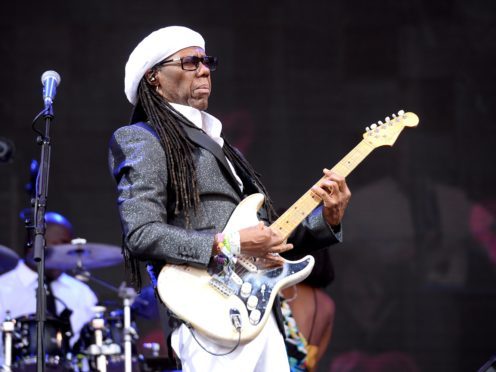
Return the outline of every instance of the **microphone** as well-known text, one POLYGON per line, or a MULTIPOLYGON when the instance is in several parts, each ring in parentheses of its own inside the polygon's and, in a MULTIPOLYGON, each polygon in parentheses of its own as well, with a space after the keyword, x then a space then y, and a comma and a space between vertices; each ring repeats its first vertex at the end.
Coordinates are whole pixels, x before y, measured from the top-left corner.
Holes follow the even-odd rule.
POLYGON ((41 77, 41 81, 43 86, 43 99, 46 107, 52 106, 56 93, 56 89, 61 81, 61 77, 56 71, 50 70, 43 73, 41 77))

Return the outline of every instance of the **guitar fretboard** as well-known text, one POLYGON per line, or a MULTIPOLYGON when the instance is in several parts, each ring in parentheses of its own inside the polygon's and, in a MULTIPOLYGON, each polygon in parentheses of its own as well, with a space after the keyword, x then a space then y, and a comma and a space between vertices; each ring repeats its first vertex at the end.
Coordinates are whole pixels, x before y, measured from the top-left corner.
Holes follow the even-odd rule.
MULTIPOLYGON (((277 232, 286 239, 297 226, 321 203, 321 199, 312 192, 311 188, 304 194, 285 212, 271 225, 272 229, 277 232)), ((344 177, 348 176, 355 167, 371 153, 374 147, 364 140, 363 140, 353 149, 338 163, 330 170, 344 177)), ((317 185, 321 184, 324 179, 324 176, 314 184, 317 185)))

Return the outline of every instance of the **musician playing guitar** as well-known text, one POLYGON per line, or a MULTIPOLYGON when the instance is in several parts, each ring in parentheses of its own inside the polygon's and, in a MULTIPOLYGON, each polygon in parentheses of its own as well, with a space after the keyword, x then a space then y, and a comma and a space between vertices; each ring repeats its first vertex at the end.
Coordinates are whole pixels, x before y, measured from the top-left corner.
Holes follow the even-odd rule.
MULTIPOLYGON (((147 262, 151 279, 155 284, 163 265, 178 266, 187 273, 191 270, 200 269, 212 274, 213 279, 223 277, 222 270, 229 272, 237 258, 243 256, 263 261, 266 267, 282 266, 284 261, 278 254, 293 248, 297 250, 304 247, 316 250, 341 241, 341 221, 351 195, 344 178, 326 169, 322 181, 311 188, 315 199, 323 202, 296 228, 287 241, 278 233, 266 225, 273 217, 273 208, 258 175, 244 158, 222 135, 222 122, 205 112, 211 91, 211 73, 217 68, 217 58, 206 54, 204 40, 200 34, 185 27, 173 26, 155 31, 142 40, 130 55, 125 70, 125 94, 134 108, 131 124, 117 129, 110 140, 109 166, 117 185, 117 202, 123 229, 124 241, 123 253, 139 285, 139 261, 147 262), (255 193, 264 194, 265 202, 258 212, 259 223, 234 231, 223 231, 238 204, 247 196, 255 193)), ((171 344, 185 371, 286 371, 289 367, 281 330, 279 305, 276 297, 262 330, 251 340, 230 345, 219 343, 212 333, 205 335, 186 319, 172 332, 171 344)), ((238 309, 233 309, 230 314, 226 314, 241 337, 247 322, 242 321, 238 309)), ((209 303, 208 299, 196 305, 195 312, 202 312, 209 303)), ((251 310, 250 322, 258 323, 260 314, 251 310)), ((181 293, 183 281, 168 282, 181 293)), ((228 284, 224 289, 220 280, 211 282, 223 291, 231 290, 228 284)), ((166 304, 168 294, 158 292, 166 304)), ((270 289, 262 286, 262 293, 270 289)), ((192 297, 184 293, 185 300, 192 297)))

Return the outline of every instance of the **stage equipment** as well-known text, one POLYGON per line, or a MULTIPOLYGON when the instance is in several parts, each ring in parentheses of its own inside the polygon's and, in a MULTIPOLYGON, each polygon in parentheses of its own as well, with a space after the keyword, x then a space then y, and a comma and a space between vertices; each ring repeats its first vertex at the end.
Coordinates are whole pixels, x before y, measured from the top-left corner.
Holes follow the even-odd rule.
POLYGON ((45 213, 47 204, 51 146, 50 131, 51 122, 54 118, 53 103, 57 86, 60 82, 60 75, 54 71, 46 71, 42 76, 44 109, 35 117, 32 124, 32 128, 38 135, 36 139, 36 143, 41 146, 40 166, 36 181, 36 191, 32 202, 34 210, 33 217, 33 229, 34 237, 33 239, 34 253, 33 257, 37 265, 38 280, 37 299, 36 317, 37 325, 37 357, 36 364, 38 372, 44 372, 45 368, 44 332, 46 317, 46 295, 44 279, 45 277, 44 256, 45 240, 45 213), (44 133, 36 128, 36 124, 39 118, 44 118, 44 133))
POLYGON ((50 107, 53 103, 56 93, 56 87, 61 83, 61 78, 59 74, 54 71, 50 70, 43 73, 41 77, 41 81, 43 86, 43 99, 45 104, 45 108, 50 107))
POLYGON ((78 238, 72 240, 70 244, 65 244, 46 247, 45 264, 45 268, 52 269, 56 269, 64 271, 75 269, 80 270, 92 269, 113 266, 123 262, 123 258, 121 252, 121 248, 116 246, 98 243, 87 243, 86 239, 78 238))

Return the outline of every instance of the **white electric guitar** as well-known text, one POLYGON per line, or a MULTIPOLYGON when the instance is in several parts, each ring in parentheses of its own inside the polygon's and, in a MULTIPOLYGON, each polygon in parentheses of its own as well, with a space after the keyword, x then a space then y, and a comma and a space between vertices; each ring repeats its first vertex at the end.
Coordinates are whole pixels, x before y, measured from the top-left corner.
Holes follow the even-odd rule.
MULTIPOLYGON (((200 269, 185 265, 164 265, 158 277, 158 294, 169 310, 199 333, 226 347, 231 347, 239 343, 244 344, 255 338, 260 332, 268 319, 275 297, 280 290, 304 280, 310 273, 314 265, 314 258, 309 255, 297 261, 287 261, 280 267, 268 267, 265 260, 241 255, 224 270, 219 270, 214 258, 207 269, 200 269)), ((420 120, 415 113, 399 111, 398 114, 370 126, 363 135, 363 140, 331 170, 345 177, 376 148, 385 145, 392 146, 405 126, 414 128, 420 120)), ((285 238, 322 202, 310 189, 273 223, 270 227, 285 238)), ((237 206, 225 227, 224 232, 231 232, 258 224, 257 213, 264 201, 263 194, 252 194, 246 198, 237 206)), ((321 184, 323 177, 315 185, 321 184)))

